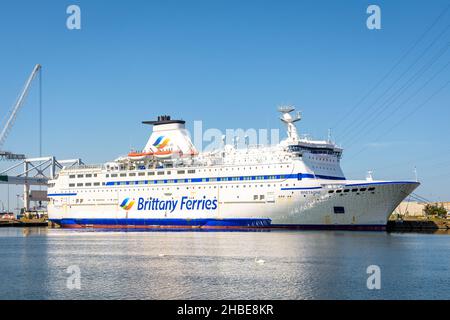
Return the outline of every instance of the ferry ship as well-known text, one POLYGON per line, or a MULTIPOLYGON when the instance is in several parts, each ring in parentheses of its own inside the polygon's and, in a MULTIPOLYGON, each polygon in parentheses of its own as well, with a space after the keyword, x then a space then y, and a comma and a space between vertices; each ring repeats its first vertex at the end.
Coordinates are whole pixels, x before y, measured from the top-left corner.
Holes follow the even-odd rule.
POLYGON ((236 147, 228 144, 217 150, 199 153, 190 138, 184 120, 174 120, 169 116, 159 116, 156 121, 146 121, 142 123, 153 126, 153 130, 144 149, 101 165, 83 165, 63 168, 55 178, 49 182, 48 195, 49 199, 48 210, 49 220, 63 227, 80 228, 191 228, 207 229, 212 228, 288 228, 321 229, 385 230, 389 217, 399 203, 420 185, 415 181, 375 181, 370 176, 363 180, 347 180, 340 166, 343 150, 330 140, 317 140, 299 137, 295 123, 301 119, 300 114, 294 114, 294 107, 280 107, 281 120, 287 127, 287 137, 276 145, 236 147))

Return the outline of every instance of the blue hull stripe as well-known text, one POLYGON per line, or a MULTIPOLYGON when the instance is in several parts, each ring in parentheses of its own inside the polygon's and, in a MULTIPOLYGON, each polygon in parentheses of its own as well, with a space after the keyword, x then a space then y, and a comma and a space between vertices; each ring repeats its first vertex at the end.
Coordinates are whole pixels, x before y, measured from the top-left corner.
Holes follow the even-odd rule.
POLYGON ((234 219, 49 219, 53 222, 65 226, 89 225, 110 226, 137 226, 181 226, 190 227, 194 226, 201 227, 214 227, 218 226, 225 227, 266 227, 271 225, 271 219, 263 218, 236 218, 234 219))
POLYGON ((53 197, 64 196, 75 196, 78 194, 76 193, 56 193, 52 194, 48 194, 47 196, 53 197))
POLYGON ((313 190, 322 189, 322 187, 302 187, 304 188, 300 187, 293 187, 289 188, 281 188, 282 191, 291 190, 313 190))
POLYGON ((346 180, 346 178, 344 177, 327 176, 324 175, 315 175, 315 177, 319 179, 332 180, 346 180))
POLYGON ((188 228, 192 227, 211 228, 254 228, 287 229, 312 230, 386 230, 386 224, 376 224, 372 225, 366 224, 313 224, 271 224, 271 219, 263 218, 236 218, 234 219, 50 219, 50 221, 65 227, 94 227, 131 228, 154 227, 152 228, 165 227, 184 227, 188 228))

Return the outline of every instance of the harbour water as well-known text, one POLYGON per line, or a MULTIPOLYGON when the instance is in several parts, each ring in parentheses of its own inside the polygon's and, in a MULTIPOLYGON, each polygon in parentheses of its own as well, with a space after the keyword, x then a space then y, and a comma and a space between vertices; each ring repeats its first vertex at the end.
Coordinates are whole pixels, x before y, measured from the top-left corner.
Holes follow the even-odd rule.
POLYGON ((7 299, 450 299, 450 234, 441 234, 325 231, 213 232, 127 232, 32 228, 1 228, 0 233, 0 299, 7 299), (381 273, 381 290, 371 290, 367 289, 367 268, 371 265, 379 266, 381 273), (81 289, 70 287, 72 273, 67 273, 79 268, 81 289), (255 261, 264 259, 264 264, 255 261))

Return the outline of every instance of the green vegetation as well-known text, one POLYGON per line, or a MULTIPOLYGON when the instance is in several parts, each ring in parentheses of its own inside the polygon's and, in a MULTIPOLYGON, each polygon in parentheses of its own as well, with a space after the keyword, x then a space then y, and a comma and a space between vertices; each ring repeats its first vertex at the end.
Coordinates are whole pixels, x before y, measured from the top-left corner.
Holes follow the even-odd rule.
POLYGON ((424 208, 424 212, 426 216, 432 216, 441 218, 445 218, 447 215, 447 211, 441 204, 440 206, 436 204, 426 204, 424 208))

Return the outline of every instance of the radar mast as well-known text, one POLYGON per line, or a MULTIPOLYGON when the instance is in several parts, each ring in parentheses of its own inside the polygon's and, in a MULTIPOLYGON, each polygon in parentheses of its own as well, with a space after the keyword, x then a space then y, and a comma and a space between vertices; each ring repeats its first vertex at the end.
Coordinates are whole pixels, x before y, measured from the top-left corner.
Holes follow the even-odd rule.
POLYGON ((287 125, 287 129, 288 137, 291 141, 293 141, 297 142, 299 139, 298 132, 297 134, 297 129, 294 123, 301 120, 301 115, 298 111, 294 118, 291 114, 291 112, 295 111, 295 107, 293 106, 280 106, 279 105, 278 110, 282 115, 279 119, 287 125))

